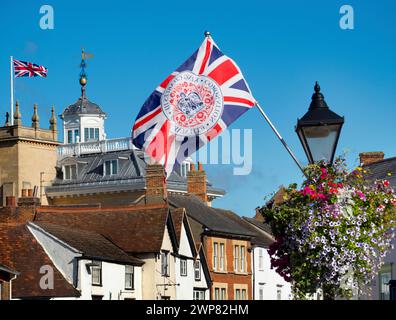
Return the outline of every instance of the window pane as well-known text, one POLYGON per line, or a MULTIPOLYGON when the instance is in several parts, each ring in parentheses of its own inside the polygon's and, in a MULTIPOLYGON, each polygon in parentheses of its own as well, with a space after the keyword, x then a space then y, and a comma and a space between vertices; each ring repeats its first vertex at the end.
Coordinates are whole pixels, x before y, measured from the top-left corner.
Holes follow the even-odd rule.
POLYGON ((65 175, 65 180, 70 180, 70 166, 66 166, 64 167, 65 175))
POLYGON ((115 175, 116 175, 118 171, 117 164, 118 164, 117 160, 113 160, 112 163, 112 174, 115 175))
POLYGON ((88 128, 84 128, 84 141, 89 141, 89 132, 88 128))
POLYGON ((169 260, 168 262, 169 254, 168 252, 164 252, 162 253, 161 254, 161 272, 163 276, 168 276, 169 260))
POLYGON ((391 272, 382 272, 384 273, 380 273, 380 299, 383 300, 389 300, 390 298, 389 288, 389 284, 388 284, 391 279, 391 272))
POLYGON ((218 244, 216 243, 214 243, 213 259, 213 269, 216 270, 217 270, 217 265, 218 249, 218 244))
POLYGON ((187 274, 187 261, 185 259, 181 259, 180 262, 180 273, 182 276, 186 276, 187 274))
POLYGON ((264 290, 262 286, 259 288, 259 300, 264 300, 264 290))
MULTIPOLYGON (((91 270, 92 276, 92 284, 95 285, 101 285, 101 273, 102 267, 101 269, 101 264, 99 261, 98 265, 96 265, 92 266, 91 270)), ((94 261, 93 263, 95 263, 94 261)))
POLYGON ((240 259, 241 261, 241 272, 244 272, 245 270, 245 247, 243 246, 240 247, 241 253, 240 259))
POLYGON ((95 140, 99 140, 99 128, 95 128, 95 133, 94 138, 95 140))
POLYGON ((224 269, 224 245, 222 242, 220 245, 220 270, 223 271, 224 269))
POLYGON ((240 289, 236 289, 235 294, 235 300, 240 300, 240 289))
POLYGON ((263 249, 261 248, 259 248, 259 269, 262 270, 263 268, 264 261, 263 260, 263 249))
POLYGON ((69 144, 73 143, 73 132, 72 130, 68 130, 67 133, 67 141, 69 144))
POLYGON ((125 288, 128 289, 133 289, 133 285, 134 285, 133 281, 134 271, 133 266, 131 266, 127 265, 126 267, 125 265, 125 288))
POLYGON ((106 176, 111 174, 111 165, 110 161, 105 161, 105 168, 104 175, 106 175, 106 176))
POLYGON ((246 300, 246 289, 242 289, 242 300, 246 300))
POLYGON ((282 298, 282 293, 280 288, 278 288, 277 291, 277 300, 281 300, 282 298))
POLYGON ((79 132, 79 129, 75 129, 74 132, 74 142, 80 141, 78 140, 80 139, 76 138, 80 136, 79 132))
POLYGON ((77 167, 76 165, 72 165, 71 167, 70 165, 71 175, 71 179, 77 179, 77 167))
POLYGON ((195 280, 200 280, 201 276, 200 273, 200 261, 196 261, 194 265, 195 276, 195 280))
POLYGON ((219 292, 220 294, 220 289, 219 288, 215 288, 215 300, 219 300, 220 299, 219 292))
POLYGON ((239 255, 239 246, 234 246, 234 271, 238 271, 239 255))
POLYGON ((223 288, 221 290, 221 298, 222 300, 226 300, 226 290, 227 289, 223 288))

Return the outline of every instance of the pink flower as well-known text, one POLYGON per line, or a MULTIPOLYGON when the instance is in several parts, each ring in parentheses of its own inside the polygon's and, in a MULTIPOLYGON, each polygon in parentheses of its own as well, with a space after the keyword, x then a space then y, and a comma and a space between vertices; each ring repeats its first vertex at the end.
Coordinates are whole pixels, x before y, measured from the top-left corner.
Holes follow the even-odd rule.
POLYGON ((391 203, 394 205, 396 205, 396 199, 391 199, 391 203))
POLYGON ((357 193, 357 194, 360 198, 361 199, 365 201, 366 199, 366 197, 364 193, 360 191, 355 192, 357 193))

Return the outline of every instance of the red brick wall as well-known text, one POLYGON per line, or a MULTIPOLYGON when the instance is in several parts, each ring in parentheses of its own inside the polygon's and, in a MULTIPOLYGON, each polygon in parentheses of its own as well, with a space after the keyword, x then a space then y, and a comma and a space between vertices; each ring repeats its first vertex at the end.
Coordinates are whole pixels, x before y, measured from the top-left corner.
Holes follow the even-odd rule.
POLYGON ((188 172, 187 177, 187 190, 189 194, 193 194, 199 197, 205 202, 207 202, 207 198, 206 177, 206 172, 203 170, 201 164, 199 167, 199 171, 195 171, 192 166, 192 170, 188 172))
POLYGON ((210 272, 212 280, 214 284, 211 289, 211 299, 214 300, 214 288, 216 283, 222 283, 227 284, 227 296, 228 300, 235 300, 234 291, 234 284, 247 286, 247 299, 252 300, 252 280, 251 261, 250 242, 237 239, 227 238, 221 238, 205 236, 204 241, 205 254, 206 254, 210 272), (224 241, 225 243, 226 272, 219 272, 213 271, 213 241, 224 241), (246 248, 246 274, 239 274, 234 272, 234 245, 233 241, 237 241, 246 248))

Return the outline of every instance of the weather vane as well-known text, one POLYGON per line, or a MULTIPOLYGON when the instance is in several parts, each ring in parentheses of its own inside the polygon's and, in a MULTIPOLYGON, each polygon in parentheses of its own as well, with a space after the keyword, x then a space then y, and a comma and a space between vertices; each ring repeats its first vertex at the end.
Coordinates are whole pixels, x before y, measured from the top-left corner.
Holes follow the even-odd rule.
POLYGON ((81 70, 80 73, 80 77, 79 81, 81 86, 82 86, 82 96, 84 99, 85 95, 85 86, 87 83, 87 75, 85 70, 87 67, 87 65, 86 60, 92 58, 93 58, 94 55, 89 53, 86 53, 84 49, 85 48, 81 48, 81 59, 80 66, 81 70))
POLYGON ((81 48, 81 57, 82 59, 80 65, 81 70, 80 74, 80 78, 82 77, 86 78, 86 74, 85 70, 87 67, 87 65, 86 60, 89 59, 93 58, 94 56, 93 54, 85 52, 84 48, 81 48))

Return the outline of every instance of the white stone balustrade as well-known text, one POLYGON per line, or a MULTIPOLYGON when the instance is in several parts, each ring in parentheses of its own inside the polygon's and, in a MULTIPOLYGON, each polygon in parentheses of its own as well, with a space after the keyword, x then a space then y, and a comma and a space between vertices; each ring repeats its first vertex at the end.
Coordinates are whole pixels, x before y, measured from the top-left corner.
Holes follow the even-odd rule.
POLYGON ((119 138, 115 139, 109 139, 98 141, 86 142, 70 144, 65 144, 58 147, 58 159, 60 159, 71 156, 78 156, 86 154, 101 153, 116 151, 130 150, 134 149, 133 143, 131 138, 119 138))

